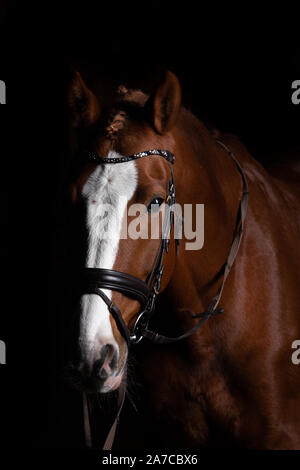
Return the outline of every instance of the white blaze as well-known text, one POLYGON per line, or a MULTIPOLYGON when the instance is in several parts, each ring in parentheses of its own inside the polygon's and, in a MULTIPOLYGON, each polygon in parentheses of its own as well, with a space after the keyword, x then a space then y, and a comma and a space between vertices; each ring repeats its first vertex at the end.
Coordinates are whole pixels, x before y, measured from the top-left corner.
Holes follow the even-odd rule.
MULTIPOLYGON (((88 249, 86 267, 113 269, 118 249, 121 232, 122 222, 128 202, 133 196, 137 186, 137 171, 135 163, 133 161, 124 163, 99 165, 90 176, 84 186, 82 193, 86 199, 87 209, 88 249)), ((85 356, 95 353, 99 355, 99 348, 106 344, 113 344, 118 350, 118 346, 113 336, 107 304, 97 295, 87 294, 82 297, 81 305, 80 336, 79 340, 82 351, 85 356)), ((107 158, 119 158, 123 156, 111 151, 107 158)), ((103 290, 110 299, 111 291, 103 290)))

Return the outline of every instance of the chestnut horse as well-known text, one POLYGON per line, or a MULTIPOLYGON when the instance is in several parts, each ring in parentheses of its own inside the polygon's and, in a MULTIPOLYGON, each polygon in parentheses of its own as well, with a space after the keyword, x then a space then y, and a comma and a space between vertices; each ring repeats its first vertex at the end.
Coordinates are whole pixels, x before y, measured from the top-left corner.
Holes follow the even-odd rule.
MULTIPOLYGON (((68 91, 68 103, 78 145, 90 158, 82 158, 77 177, 72 181, 71 195, 74 206, 84 205, 86 239, 85 268, 115 276, 111 283, 117 282, 115 272, 128 274, 133 289, 137 279, 145 282, 149 277, 161 246, 160 238, 123 237, 125 214, 133 221, 130 209, 134 204, 166 208, 172 167, 177 201, 181 206, 205 204, 204 243, 201 249, 187 249, 184 230, 179 248, 171 232, 169 249, 164 251, 159 301, 152 319, 158 331, 170 336, 183 335, 199 323, 198 314, 206 311, 222 282, 224 270, 235 233, 239 205, 244 189, 240 170, 226 149, 230 150, 238 161, 249 187, 249 204, 239 251, 225 284, 219 306, 225 310, 221 315, 213 316, 192 334, 175 343, 158 344, 145 338, 134 347, 147 392, 148 418, 159 424, 156 429, 157 443, 166 443, 172 429, 178 430, 178 441, 171 439, 170 446, 197 448, 209 446, 237 446, 247 448, 280 449, 300 449, 300 368, 292 362, 292 343, 300 337, 300 306, 299 187, 271 176, 249 153, 237 138, 227 135, 219 135, 220 143, 195 116, 181 105, 181 93, 179 81, 173 73, 167 72, 151 96, 120 86, 110 104, 104 104, 88 87, 77 72, 68 91), (162 154, 140 158, 126 158, 153 149, 159 149, 176 158, 174 165, 162 154), (101 208, 108 202, 113 209, 106 216, 108 237, 104 237, 101 208)), ((129 349, 126 328, 131 329, 141 309, 141 300, 117 288, 108 289, 102 277, 102 290, 85 290, 81 296, 76 356, 72 359, 78 387, 87 392, 105 394, 119 388, 125 381, 129 349)), ((151 209, 142 216, 147 220, 151 209)))

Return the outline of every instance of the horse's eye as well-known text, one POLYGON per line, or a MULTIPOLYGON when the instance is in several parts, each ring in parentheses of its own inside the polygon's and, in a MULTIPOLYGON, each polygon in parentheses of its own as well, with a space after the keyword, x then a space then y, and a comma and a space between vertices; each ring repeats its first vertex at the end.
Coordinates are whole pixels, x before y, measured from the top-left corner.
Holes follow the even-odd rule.
POLYGON ((153 198, 149 205, 147 209, 149 213, 155 213, 159 211, 161 205, 164 201, 163 199, 159 197, 154 197, 156 198, 153 198))

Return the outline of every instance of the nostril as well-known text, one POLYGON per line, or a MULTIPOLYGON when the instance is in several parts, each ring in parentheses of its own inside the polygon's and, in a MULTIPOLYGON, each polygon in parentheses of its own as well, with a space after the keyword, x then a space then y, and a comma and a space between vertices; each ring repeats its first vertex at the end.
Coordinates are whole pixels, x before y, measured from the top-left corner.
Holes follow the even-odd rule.
POLYGON ((100 351, 100 360, 102 360, 104 364, 105 360, 106 360, 110 361, 112 356, 113 356, 115 349, 113 345, 111 344, 107 344, 103 346, 100 351))
POLYGON ((118 362, 118 355, 116 351, 115 351, 111 360, 109 364, 110 368, 113 370, 117 368, 118 362))
POLYGON ((113 373, 117 367, 118 363, 118 353, 115 348, 112 344, 106 344, 101 348, 100 353, 100 358, 95 361, 93 368, 93 376, 99 378, 104 382, 109 376, 113 374, 113 373))
POLYGON ((108 377, 108 372, 102 367, 99 373, 99 377, 103 380, 106 380, 108 377))

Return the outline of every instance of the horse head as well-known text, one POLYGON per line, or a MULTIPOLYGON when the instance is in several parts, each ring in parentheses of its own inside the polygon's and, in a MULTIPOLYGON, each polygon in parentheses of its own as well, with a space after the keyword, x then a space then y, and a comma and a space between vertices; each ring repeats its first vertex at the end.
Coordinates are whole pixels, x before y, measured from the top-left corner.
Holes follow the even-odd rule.
POLYGON ((68 103, 81 157, 79 169, 71 185, 71 196, 73 207, 83 207, 85 240, 84 259, 85 284, 80 297, 80 310, 78 319, 77 354, 73 359, 73 370, 81 389, 104 393, 117 389, 126 370, 129 342, 141 339, 141 335, 137 336, 137 328, 132 332, 132 328, 140 314, 151 310, 158 291, 164 290, 170 279, 174 268, 175 249, 168 249, 169 240, 174 245, 174 240, 167 236, 163 240, 162 235, 167 209, 174 200, 174 177, 172 169, 173 156, 176 152, 173 134, 181 105, 181 95, 179 81, 171 72, 167 72, 164 78, 150 96, 140 91, 132 91, 120 86, 109 104, 104 105, 86 85, 79 73, 75 74, 68 91, 68 103))

